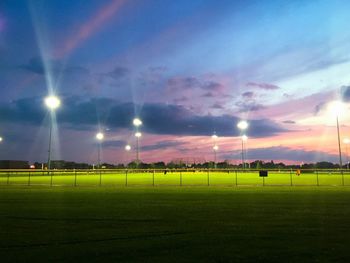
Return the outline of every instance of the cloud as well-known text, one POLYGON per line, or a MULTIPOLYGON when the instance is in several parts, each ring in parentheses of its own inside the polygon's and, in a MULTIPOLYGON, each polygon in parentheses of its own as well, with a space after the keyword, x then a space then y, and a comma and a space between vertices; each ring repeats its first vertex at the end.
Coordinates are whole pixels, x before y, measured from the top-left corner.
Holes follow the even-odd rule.
POLYGON ((245 85, 249 87, 254 87, 267 90, 274 90, 279 89, 281 88, 277 86, 272 84, 264 83, 249 82, 245 85))
POLYGON ((114 70, 106 74, 106 76, 110 77, 115 80, 118 80, 125 77, 126 76, 130 73, 130 70, 128 68, 120 66, 119 66, 115 68, 114 69, 114 70))
MULTIPOLYGON (((299 162, 310 162, 325 161, 338 162, 338 156, 333 154, 329 154, 324 152, 318 151, 308 151, 301 149, 293 149, 288 147, 278 146, 273 147, 261 148, 252 149, 248 149, 248 154, 247 152, 248 159, 253 160, 287 160, 299 162)), ((233 156, 226 155, 226 157, 231 158, 238 156, 242 153, 238 150, 233 152, 233 156)))
POLYGON ((201 97, 212 98, 210 97, 215 97, 215 94, 212 92, 207 92, 202 95, 201 96, 201 97))
POLYGON ((321 102, 315 106, 314 111, 314 115, 318 115, 320 111, 324 109, 326 105, 326 102, 321 102))
POLYGON ((164 149, 171 148, 183 145, 185 144, 185 142, 171 141, 162 141, 158 142, 156 144, 143 146, 141 148, 142 151, 148 151, 159 150, 164 149))
MULTIPOLYGON (((142 131, 153 134, 199 136, 210 136, 215 129, 220 136, 238 136, 240 133, 235 124, 239 121, 239 117, 228 115, 215 116, 207 115, 198 115, 184 107, 179 105, 166 104, 160 103, 146 103, 141 106, 128 102, 121 102, 108 98, 98 98, 86 99, 76 96, 62 97, 62 106, 56 111, 58 123, 72 129, 81 130, 96 130, 97 123, 113 129, 124 128, 132 129, 131 121, 135 115, 135 108, 143 122, 142 131)), ((27 98, 14 101, 12 103, 0 105, 0 122, 41 124, 42 121, 47 111, 44 106, 41 98, 27 98)), ((269 136, 288 131, 271 120, 265 119, 250 120, 249 136, 254 137, 264 137, 269 136)))
POLYGON ((350 86, 342 86, 341 88, 341 92, 343 100, 343 101, 348 102, 350 102, 350 86))
POLYGON ((211 107, 213 109, 223 109, 224 108, 222 104, 218 102, 214 103, 211 107))
POLYGON ((172 77, 174 78, 169 78, 167 82, 168 86, 169 87, 175 89, 190 89, 199 87, 199 83, 200 84, 197 78, 193 77, 172 77))
POLYGON ((239 109, 238 112, 244 112, 257 111, 267 108, 264 105, 257 103, 253 101, 251 102, 237 102, 236 105, 239 109))
POLYGON ((179 98, 175 98, 174 101, 176 103, 178 103, 188 101, 188 98, 185 96, 183 96, 179 98))
MULTIPOLYGON (((52 73, 57 74, 61 73, 72 74, 88 74, 90 73, 88 69, 80 66, 66 66, 58 60, 51 60, 49 61, 48 62, 48 70, 52 73)), ((17 68, 30 72, 40 75, 44 75, 46 72, 43 60, 39 57, 34 57, 29 60, 27 64, 23 64, 18 66, 17 68)))
POLYGON ((290 120, 286 120, 284 121, 283 122, 283 123, 288 124, 294 124, 297 122, 290 120))
POLYGON ((204 83, 200 85, 200 88, 204 90, 208 90, 216 92, 219 92, 223 90, 224 88, 225 87, 221 84, 217 82, 213 81, 208 81, 210 82, 204 82, 204 83))
POLYGON ((255 95, 254 92, 250 91, 246 91, 248 92, 244 92, 242 95, 242 97, 249 99, 252 99, 254 96, 255 95))
POLYGON ((121 140, 111 140, 109 141, 103 141, 103 147, 110 148, 120 148, 124 147, 127 143, 125 141, 121 140))
POLYGON ((195 77, 189 76, 191 77, 177 77, 169 78, 167 82, 168 86, 168 87, 178 89, 200 89, 205 90, 209 92, 221 92, 224 90, 224 86, 220 83, 215 81, 212 81, 202 80, 195 77))

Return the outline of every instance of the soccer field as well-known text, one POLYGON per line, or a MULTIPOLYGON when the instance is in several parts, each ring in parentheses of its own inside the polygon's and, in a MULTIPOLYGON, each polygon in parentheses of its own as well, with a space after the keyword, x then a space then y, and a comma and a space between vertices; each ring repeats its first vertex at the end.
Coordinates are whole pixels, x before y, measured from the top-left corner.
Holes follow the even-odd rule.
POLYGON ((0 186, 0 250, 1 262, 105 262, 225 262, 229 261, 252 262, 349 262, 350 228, 349 224, 350 212, 350 187, 344 187, 222 187, 164 187, 160 188, 144 187, 117 188, 105 187, 73 187, 16 186, 0 186))
POLYGON ((346 171, 341 173, 338 171, 309 171, 303 172, 299 175, 296 175, 295 171, 269 171, 267 178, 259 177, 259 171, 225 170, 221 170, 173 171, 164 172, 164 170, 109 170, 82 170, 78 171, 70 170, 65 171, 54 171, 49 174, 44 171, 1 171, 0 176, 0 185, 26 185, 81 186, 162 186, 262 186, 266 185, 287 186, 337 186, 350 185, 350 173, 346 171))

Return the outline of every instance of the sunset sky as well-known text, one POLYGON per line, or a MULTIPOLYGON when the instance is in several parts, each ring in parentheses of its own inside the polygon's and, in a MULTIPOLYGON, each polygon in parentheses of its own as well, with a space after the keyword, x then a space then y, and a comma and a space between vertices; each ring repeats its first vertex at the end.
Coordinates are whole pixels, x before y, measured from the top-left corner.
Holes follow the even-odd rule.
MULTIPOLYGON (((240 163, 241 143, 237 122, 242 119, 249 121, 247 149, 248 160, 272 160, 293 163, 325 161, 338 162, 338 151, 335 114, 330 111, 331 101, 340 100, 344 101, 344 111, 339 116, 341 140, 350 136, 350 29, 350 1, 310 0, 306 1, 160 0, 50 0, 1 0, 0 7, 0 135, 4 140, 0 143, 0 159, 10 159, 46 162, 47 158, 50 116, 44 104, 44 98, 52 92, 61 98, 62 104, 56 112, 57 121, 54 127, 53 159, 82 162, 96 163, 97 157, 96 133, 102 131, 105 135, 103 146, 103 161, 111 163, 125 163, 135 159, 135 140, 132 122, 134 117, 142 118, 141 160, 146 162, 169 161, 176 159, 210 161, 214 159, 212 133, 218 134, 218 160, 229 160, 233 163, 240 163), (133 149, 128 153, 123 149, 129 143, 133 149)), ((346 147, 342 142, 343 162, 347 162, 346 147)))

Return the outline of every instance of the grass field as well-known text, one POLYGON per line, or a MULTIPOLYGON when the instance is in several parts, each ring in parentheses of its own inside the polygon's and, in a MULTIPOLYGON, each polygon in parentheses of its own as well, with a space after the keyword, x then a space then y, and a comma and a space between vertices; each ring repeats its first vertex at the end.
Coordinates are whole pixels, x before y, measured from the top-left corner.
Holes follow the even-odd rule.
POLYGON ((322 171, 303 173, 298 177, 294 172, 284 171, 280 172, 276 171, 270 171, 269 176, 265 178, 259 177, 258 171, 253 172, 231 171, 224 171, 220 172, 216 171, 177 172, 169 172, 165 175, 162 170, 154 173, 152 170, 146 172, 124 171, 126 170, 116 171, 93 171, 77 171, 53 172, 52 177, 45 172, 8 172, 4 171, 0 173, 0 185, 14 184, 23 185, 60 185, 83 186, 94 186, 98 185, 107 186, 195 186, 223 186, 250 185, 254 186, 261 185, 278 185, 295 186, 299 185, 308 186, 323 186, 350 185, 350 174, 345 172, 342 174, 338 171, 327 172, 322 171))
POLYGON ((1 262, 78 262, 108 261, 119 262, 306 262, 349 262, 350 228, 350 187, 277 187, 166 187, 157 188, 149 187, 58 187, 9 185, 0 187, 0 254, 1 262))

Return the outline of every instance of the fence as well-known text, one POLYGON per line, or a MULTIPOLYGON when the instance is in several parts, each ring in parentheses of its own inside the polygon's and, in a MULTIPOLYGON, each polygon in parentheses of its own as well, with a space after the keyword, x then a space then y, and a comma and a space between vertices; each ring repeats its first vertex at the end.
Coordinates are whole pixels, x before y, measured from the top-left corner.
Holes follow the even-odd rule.
POLYGON ((350 186, 350 170, 301 170, 299 175, 296 170, 268 170, 268 177, 259 177, 259 170, 205 169, 154 169, 150 170, 132 169, 116 169, 110 170, 103 169, 99 170, 0 170, 0 185, 29 185, 66 186, 158 186, 164 185, 169 186, 271 186, 350 186))

